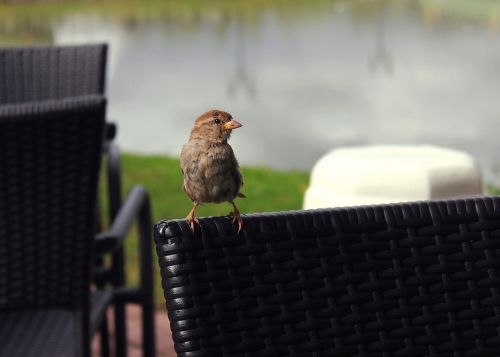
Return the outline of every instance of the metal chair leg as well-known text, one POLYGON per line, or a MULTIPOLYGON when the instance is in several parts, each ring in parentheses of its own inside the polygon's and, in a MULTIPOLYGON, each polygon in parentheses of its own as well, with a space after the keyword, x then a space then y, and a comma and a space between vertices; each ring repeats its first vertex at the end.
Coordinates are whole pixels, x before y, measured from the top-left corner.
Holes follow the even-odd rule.
MULTIPOLYGON (((115 332, 116 354, 117 357, 127 357, 127 340, 126 321, 126 317, 125 304, 121 301, 115 301, 115 332)), ((124 255, 123 248, 121 248, 113 254, 114 278, 114 282, 113 282, 115 286, 125 286, 125 276, 123 266, 124 259, 124 255)))
POLYGON ((104 318, 100 328, 100 348, 101 356, 104 357, 109 357, 110 355, 109 335, 109 331, 108 326, 109 328, 108 320, 107 316, 104 316, 104 318))
POLYGON ((141 282, 142 304, 142 315, 143 321, 142 330, 143 352, 144 357, 151 357, 155 356, 155 339, 154 316, 154 294, 153 273, 152 250, 152 233, 151 214, 150 210, 149 199, 147 199, 141 210, 139 220, 139 228, 141 259, 141 282))

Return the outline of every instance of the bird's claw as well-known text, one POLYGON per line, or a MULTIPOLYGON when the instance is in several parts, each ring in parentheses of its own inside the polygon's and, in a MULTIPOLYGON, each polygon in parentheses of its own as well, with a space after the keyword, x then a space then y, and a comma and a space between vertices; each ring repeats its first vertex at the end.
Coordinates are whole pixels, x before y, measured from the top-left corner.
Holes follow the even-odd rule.
POLYGON ((187 216, 186 219, 193 233, 195 232, 195 227, 196 225, 200 225, 199 220, 196 218, 195 213, 196 208, 199 206, 199 203, 195 202, 193 207, 187 216))
POLYGON ((237 225, 237 234, 241 234, 240 233, 243 227, 243 220, 240 215, 239 213, 233 213, 232 223, 236 225, 237 225))
POLYGON ((193 233, 195 232, 195 229, 196 225, 200 226, 199 220, 196 218, 191 219, 193 220, 188 220, 190 227, 193 233))
POLYGON ((200 225, 198 218, 189 216, 186 218, 189 225, 193 233, 195 232, 195 229, 196 225, 200 225))

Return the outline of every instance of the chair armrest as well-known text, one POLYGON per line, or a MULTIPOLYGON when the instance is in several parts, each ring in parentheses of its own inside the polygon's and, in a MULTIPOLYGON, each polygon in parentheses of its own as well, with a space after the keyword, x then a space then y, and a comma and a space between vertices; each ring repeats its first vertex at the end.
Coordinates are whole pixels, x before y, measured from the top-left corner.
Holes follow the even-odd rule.
POLYGON ((125 238, 130 229, 135 218, 145 220, 149 219, 150 212, 149 205, 149 197, 147 191, 141 186, 134 186, 129 193, 125 201, 118 211, 108 230, 97 234, 96 239, 96 249, 98 254, 107 253, 116 249, 122 245, 125 238))
MULTIPOLYGON (((115 320, 116 324, 115 337, 117 341, 117 346, 121 346, 126 339, 126 324, 125 303, 140 303, 142 307, 143 329, 143 344, 149 349, 143 355, 148 356, 153 356, 155 343, 154 330, 154 317, 153 313, 154 307, 153 299, 154 293, 153 266, 152 261, 152 228, 150 202, 148 192, 141 186, 134 186, 130 191, 124 203, 118 209, 108 231, 100 234, 96 237, 96 250, 98 255, 112 252, 112 264, 108 269, 104 268, 100 271, 94 271, 97 273, 96 280, 100 279, 101 284, 110 283, 113 287, 115 320), (134 219, 137 219, 139 253, 140 274, 138 287, 128 287, 126 283, 124 250, 123 243, 126 236, 132 226, 134 219)), ((116 352, 120 355, 124 354, 116 352)))
POLYGON ((116 135, 117 131, 117 127, 115 123, 113 122, 109 122, 108 120, 105 125, 105 139, 108 141, 110 141, 114 139, 116 135))

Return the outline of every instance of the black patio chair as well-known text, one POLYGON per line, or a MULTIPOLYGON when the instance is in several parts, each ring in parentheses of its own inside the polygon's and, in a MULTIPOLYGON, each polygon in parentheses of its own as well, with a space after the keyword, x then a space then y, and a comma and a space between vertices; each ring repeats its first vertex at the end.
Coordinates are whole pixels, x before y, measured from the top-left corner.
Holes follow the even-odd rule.
POLYGON ((0 75, 0 104, 7 104, 38 101, 96 94, 105 94, 105 83, 107 52, 107 44, 93 44, 92 45, 58 46, 12 47, 0 47, 0 67, 2 71, 0 75))
MULTIPOLYGON (((151 225, 148 197, 144 189, 136 187, 131 191, 108 230, 95 237, 94 220, 97 186, 100 165, 106 101, 100 96, 85 96, 68 99, 4 105, 0 106, 0 356, 90 356, 90 338, 104 322, 107 307, 129 291, 127 287, 92 288, 92 260, 95 255, 115 249, 125 237, 135 217, 138 217, 142 263, 140 294, 147 294, 152 291, 151 250, 151 225)), ((148 295, 148 312, 143 315, 152 317, 152 295, 148 295)), ((144 333, 151 334, 152 321, 147 321, 144 333)), ((146 347, 150 356, 154 354, 154 344, 146 347)))
POLYGON ((162 221, 155 226, 155 239, 172 333, 178 356, 419 356, 500 356, 500 197, 483 197, 471 199, 406 203, 386 205, 248 215, 244 217, 245 226, 240 236, 236 235, 229 217, 200 218, 200 229, 193 235, 185 220, 162 221))
MULTIPOLYGON (((94 44, 90 45, 18 47, 4 47, 0 49, 0 104, 29 102, 41 100, 71 98, 76 96, 97 94, 104 95, 105 91, 107 52, 107 44, 94 44)), ((115 331, 117 356, 126 356, 126 323, 125 304, 130 303, 140 304, 148 316, 143 316, 143 330, 147 332, 144 342, 144 352, 148 357, 153 350, 146 345, 154 345, 154 326, 145 326, 153 323, 153 315, 148 299, 152 292, 143 293, 141 289, 121 289, 115 303, 115 331)), ((120 152, 114 140, 117 126, 108 120, 105 125, 105 141, 103 148, 107 177, 107 194, 109 206, 109 222, 114 221, 122 204, 122 188, 120 166, 120 152)), ((124 250, 123 246, 115 242, 110 265, 104 264, 105 260, 100 256, 96 257, 96 265, 94 271, 95 281, 100 288, 108 284, 121 288, 126 284, 124 250)), ((107 325, 103 324, 102 337, 103 350, 108 350, 107 325)), ((102 216, 98 210, 96 215, 98 230, 102 225, 102 216)))

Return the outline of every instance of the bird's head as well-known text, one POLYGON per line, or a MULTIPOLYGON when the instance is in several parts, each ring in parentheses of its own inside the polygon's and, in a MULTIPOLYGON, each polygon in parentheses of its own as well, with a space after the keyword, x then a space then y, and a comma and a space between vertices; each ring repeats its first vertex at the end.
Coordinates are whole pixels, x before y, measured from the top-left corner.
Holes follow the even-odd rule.
POLYGON ((191 138, 203 139, 215 143, 220 143, 227 142, 233 129, 243 126, 238 121, 234 120, 229 113, 219 110, 210 110, 196 119, 194 126, 191 132, 191 138))

